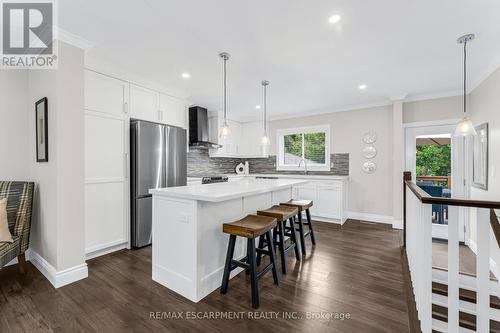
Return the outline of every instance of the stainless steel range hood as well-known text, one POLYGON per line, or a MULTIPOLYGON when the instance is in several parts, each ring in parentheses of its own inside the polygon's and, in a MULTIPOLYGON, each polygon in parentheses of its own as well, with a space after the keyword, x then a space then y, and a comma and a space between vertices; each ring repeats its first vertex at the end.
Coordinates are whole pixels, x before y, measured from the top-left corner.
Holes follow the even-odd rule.
POLYGON ((223 147, 218 144, 210 142, 208 120, 208 114, 207 109, 199 106, 189 107, 189 146, 192 147, 208 149, 215 149, 223 147))

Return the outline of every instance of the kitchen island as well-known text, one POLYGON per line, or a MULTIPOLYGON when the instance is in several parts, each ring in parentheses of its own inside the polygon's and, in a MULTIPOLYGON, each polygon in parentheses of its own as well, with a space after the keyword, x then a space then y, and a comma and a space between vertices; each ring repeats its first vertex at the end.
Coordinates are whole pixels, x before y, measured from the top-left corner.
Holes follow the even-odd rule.
MULTIPOLYGON (((152 256, 152 276, 153 280, 194 302, 198 302, 221 285, 227 247, 229 237, 222 232, 222 224, 235 221, 249 214, 255 214, 257 210, 262 210, 291 199, 293 187, 305 182, 304 180, 288 179, 245 179, 239 181, 213 184, 184 186, 149 190, 153 197, 152 256)), ((238 237, 233 258, 241 258, 245 256, 246 242, 238 237)), ((239 268, 231 272, 231 278, 243 270, 239 268)))

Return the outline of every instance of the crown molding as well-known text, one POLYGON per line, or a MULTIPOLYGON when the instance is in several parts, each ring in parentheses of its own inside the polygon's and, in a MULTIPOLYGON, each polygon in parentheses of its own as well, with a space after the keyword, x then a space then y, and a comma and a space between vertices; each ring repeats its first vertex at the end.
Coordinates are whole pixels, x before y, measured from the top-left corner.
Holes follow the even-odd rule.
POLYGON ((463 91, 459 90, 450 90, 452 91, 447 91, 429 94, 413 95, 404 99, 403 103, 420 101, 437 99, 451 97, 461 96, 463 95, 463 91))
POLYGON ((82 37, 72 33, 60 28, 61 27, 55 27, 54 31, 55 33, 55 39, 61 41, 79 48, 85 51, 87 51, 91 49, 95 46, 95 43, 88 40, 82 37))

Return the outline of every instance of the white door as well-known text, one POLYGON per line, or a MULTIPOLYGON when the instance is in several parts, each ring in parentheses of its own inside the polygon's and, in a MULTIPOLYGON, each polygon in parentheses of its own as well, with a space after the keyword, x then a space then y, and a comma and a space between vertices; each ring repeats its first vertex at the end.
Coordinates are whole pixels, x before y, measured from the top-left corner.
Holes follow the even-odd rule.
POLYGON ((137 119, 150 121, 155 122, 162 122, 162 114, 158 107, 158 93, 152 90, 131 84, 130 85, 130 111, 131 117, 137 119))
POLYGON ((128 118, 127 109, 128 83, 86 70, 85 75, 85 218, 85 249, 87 254, 92 256, 108 249, 124 248, 128 245, 129 231, 129 210, 128 149, 128 118))
MULTIPOLYGON (((466 194, 464 182, 465 176, 464 139, 453 137, 456 125, 451 123, 446 125, 407 126, 405 135, 406 139, 405 149, 406 153, 406 169, 412 173, 412 181, 416 182, 423 190, 436 196, 459 198, 465 198, 466 194), (429 174, 434 170, 444 169, 445 159, 449 159, 450 166, 449 177, 444 174, 429 174), (448 144, 451 144, 450 156, 445 158, 441 157, 449 155, 441 153, 447 150, 436 150, 442 148, 448 144), (417 150, 419 154, 418 161, 418 176, 417 173, 417 150)), ((433 205, 432 232, 433 238, 448 239, 448 223, 459 223, 459 240, 463 242, 465 238, 465 213, 457 207, 433 205)))

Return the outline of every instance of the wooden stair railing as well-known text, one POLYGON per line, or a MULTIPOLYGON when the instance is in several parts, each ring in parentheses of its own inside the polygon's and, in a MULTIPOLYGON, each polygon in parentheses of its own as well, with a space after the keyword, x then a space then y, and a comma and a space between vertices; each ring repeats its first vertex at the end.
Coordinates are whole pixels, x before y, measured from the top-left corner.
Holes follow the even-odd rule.
MULTIPOLYGON (((491 296, 490 285, 490 232, 494 235, 498 247, 493 247, 500 250, 500 224, 494 209, 500 209, 500 202, 432 197, 411 181, 412 177, 410 172, 404 172, 403 179, 403 251, 408 259, 408 269, 407 274, 411 285, 408 289, 414 301, 408 303, 410 313, 417 313, 418 331, 431 332, 434 327, 433 318, 445 323, 447 331, 452 332, 458 331, 461 326, 481 332, 498 331, 500 323, 490 320, 490 307, 498 309, 499 298, 491 296), (476 256, 477 264, 476 291, 472 292, 464 290, 460 286, 458 265, 459 261, 459 229, 457 221, 450 220, 448 226, 448 267, 446 293, 443 287, 433 283, 432 260, 432 204, 456 207, 468 207, 477 209, 477 242, 476 256), (460 301, 467 301, 475 304, 475 315, 464 314, 460 307, 460 301), (439 295, 446 295, 448 304, 443 311, 442 300, 441 305, 433 304, 432 292, 439 295), (475 323, 471 324, 473 318, 475 323)), ((494 284, 494 294, 499 295, 498 284, 494 284)))

